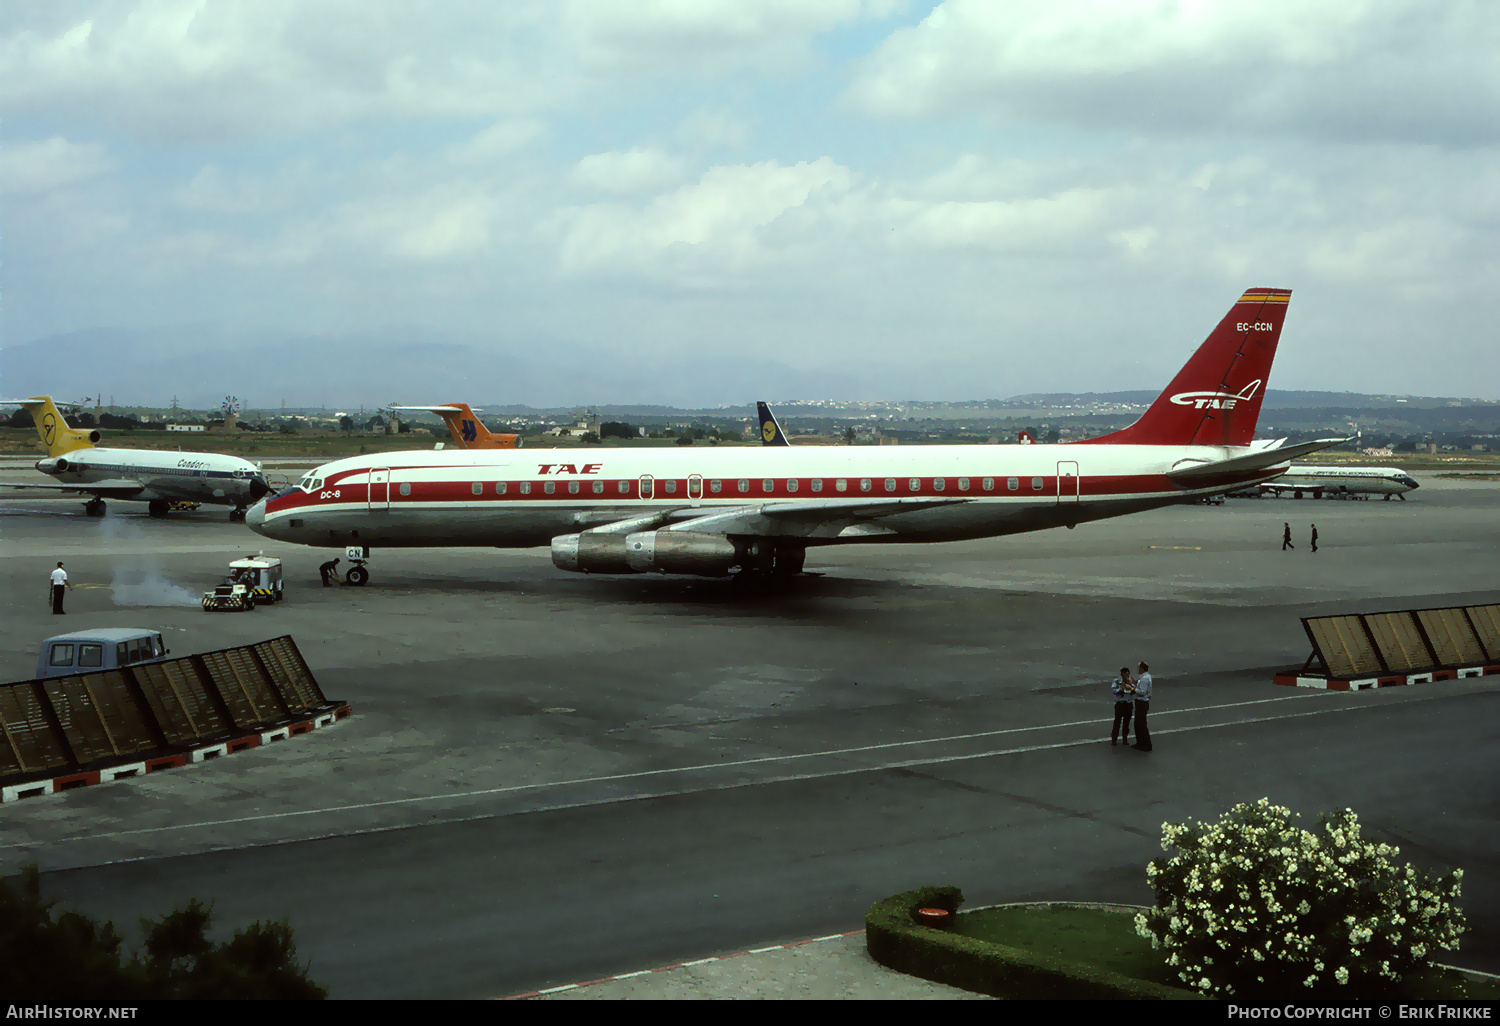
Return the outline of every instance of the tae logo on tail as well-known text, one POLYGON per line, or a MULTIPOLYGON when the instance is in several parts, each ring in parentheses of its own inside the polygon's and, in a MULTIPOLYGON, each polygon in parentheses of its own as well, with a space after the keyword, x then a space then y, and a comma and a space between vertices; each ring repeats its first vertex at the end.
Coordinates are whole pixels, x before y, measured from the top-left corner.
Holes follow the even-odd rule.
POLYGON ((1170 401, 1174 404, 1186 406, 1190 405, 1197 409, 1234 409, 1238 401, 1252 399, 1263 381, 1257 380, 1244 387, 1238 394, 1201 391, 1179 393, 1171 396, 1170 401))

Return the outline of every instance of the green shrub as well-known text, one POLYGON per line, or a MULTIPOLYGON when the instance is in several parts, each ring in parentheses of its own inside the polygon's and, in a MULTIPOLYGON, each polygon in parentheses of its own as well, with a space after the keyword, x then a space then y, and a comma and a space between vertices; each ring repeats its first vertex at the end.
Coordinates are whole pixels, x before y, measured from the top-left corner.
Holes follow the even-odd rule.
POLYGON ((1156 893, 1156 908, 1136 916, 1137 931, 1166 952, 1166 960, 1182 981, 1207 996, 1266 998, 1297 995, 1359 998, 1393 994, 1405 975, 1426 968, 1437 951, 1456 949, 1465 924, 1459 906, 1462 869, 1438 878, 1390 863, 1398 848, 1363 840, 1355 814, 1348 809, 1322 817, 1317 833, 1294 826, 1290 810, 1264 800, 1236 806, 1212 825, 1163 823, 1162 848, 1179 854, 1151 862, 1147 876, 1156 893))
POLYGON ((298 965, 290 926, 284 921, 252 924, 235 932, 231 941, 216 945, 205 937, 212 920, 212 907, 191 899, 185 909, 175 909, 157 919, 141 919, 146 949, 127 960, 122 958, 121 939, 111 922, 99 924, 76 912, 55 910, 55 902, 40 898, 40 874, 34 864, 24 867, 17 880, 0 880, 0 992, 12 1000, 52 1000, 91 1001, 167 999, 321 999, 327 992, 307 978, 307 967, 298 965))

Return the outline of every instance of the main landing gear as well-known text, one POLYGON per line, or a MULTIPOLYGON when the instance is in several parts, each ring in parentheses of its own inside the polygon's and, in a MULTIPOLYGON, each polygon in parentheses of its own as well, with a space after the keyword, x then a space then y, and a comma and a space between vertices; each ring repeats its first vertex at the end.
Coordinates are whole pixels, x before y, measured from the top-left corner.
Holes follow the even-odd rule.
POLYGON ((85 504, 84 509, 87 516, 94 517, 103 517, 106 512, 106 504, 102 499, 94 498, 85 504))
POLYGON ((148 515, 156 517, 166 516, 171 504, 165 500, 153 500, 148 503, 148 515))
POLYGON ((753 580, 788 579, 802 573, 806 554, 806 546, 795 542, 767 539, 754 539, 746 548, 741 570, 735 579, 748 581, 753 580))
POLYGON ((242 506, 234 509, 229 512, 229 521, 242 521, 246 518, 247 508, 242 506))

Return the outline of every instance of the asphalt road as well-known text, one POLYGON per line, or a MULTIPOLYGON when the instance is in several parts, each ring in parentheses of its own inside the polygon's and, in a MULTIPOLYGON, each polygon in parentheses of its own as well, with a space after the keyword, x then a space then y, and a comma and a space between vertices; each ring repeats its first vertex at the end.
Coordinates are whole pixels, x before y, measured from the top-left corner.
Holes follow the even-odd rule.
POLYGON ((1498 486, 1428 481, 1410 502, 1254 501, 1166 510, 1065 531, 945 546, 851 547, 811 555, 812 577, 769 591, 730 582, 569 576, 539 554, 468 550, 376 553, 367 589, 318 588, 319 550, 288 549, 288 602, 238 617, 203 614, 195 599, 232 557, 266 542, 206 509, 164 523, 115 505, 103 522, 80 517, 75 502, 25 497, 0 501, 1 659, 11 680, 31 676, 37 641, 59 628, 44 606, 46 571, 61 557, 73 576, 68 628, 144 624, 166 629, 175 654, 293 633, 329 696, 354 702, 356 716, 330 730, 199 766, 7 805, 0 821, 0 866, 40 861, 49 893, 123 925, 195 896, 214 899, 221 929, 255 918, 290 917, 313 976, 337 997, 493 997, 741 948, 857 929, 871 901, 922 883, 958 883, 972 904, 1049 899, 1151 902, 1143 866, 1158 853, 1162 821, 1215 816, 1236 802, 1268 797, 1305 815, 1345 805, 1422 867, 1465 867, 1465 906, 1475 930, 1453 963, 1500 972, 1500 785, 1495 784, 1500 677, 1342 695, 1272 686, 1270 674, 1307 656, 1299 615, 1496 600, 1498 486), (1109 747, 1108 677, 1137 658, 1152 662, 1154 753, 1109 747), (1282 521, 1292 522, 1298 550, 1279 551, 1282 521), (1316 555, 1303 545, 1314 519, 1322 536, 1316 555))

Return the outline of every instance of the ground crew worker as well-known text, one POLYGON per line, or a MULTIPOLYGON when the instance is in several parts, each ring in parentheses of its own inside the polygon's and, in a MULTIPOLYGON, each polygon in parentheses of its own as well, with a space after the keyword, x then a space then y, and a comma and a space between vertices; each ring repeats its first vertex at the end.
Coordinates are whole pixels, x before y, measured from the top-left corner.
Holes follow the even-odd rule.
POLYGON ((1316 553, 1317 549, 1318 533, 1315 523, 1311 529, 1311 551, 1316 553))
POLYGON ((1289 523, 1284 522, 1284 528, 1282 544, 1282 550, 1284 551, 1289 548, 1295 548, 1291 541, 1291 533, 1289 523))
POLYGON ((323 586, 327 587, 331 586, 331 581, 336 580, 342 582, 339 577, 336 569, 340 560, 336 558, 328 562, 321 565, 319 569, 323 586))
POLYGON ((1111 683, 1111 691, 1115 697, 1114 708, 1114 718, 1111 735, 1111 746, 1117 745, 1117 739, 1129 744, 1130 727, 1134 705, 1134 687, 1131 683, 1129 667, 1122 667, 1118 678, 1111 683))
POLYGON ((1134 711, 1136 735, 1136 743, 1132 748, 1145 752, 1150 752, 1152 748, 1147 722, 1152 688, 1152 680, 1147 662, 1138 662, 1138 676, 1132 681, 1134 688, 1134 711))
POLYGON ((63 562, 59 561, 55 570, 50 573, 50 593, 54 614, 64 614, 63 603, 65 590, 73 590, 72 586, 63 567, 63 562))

